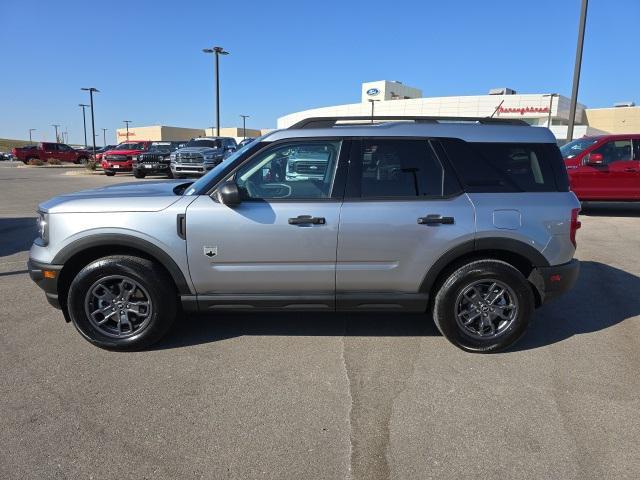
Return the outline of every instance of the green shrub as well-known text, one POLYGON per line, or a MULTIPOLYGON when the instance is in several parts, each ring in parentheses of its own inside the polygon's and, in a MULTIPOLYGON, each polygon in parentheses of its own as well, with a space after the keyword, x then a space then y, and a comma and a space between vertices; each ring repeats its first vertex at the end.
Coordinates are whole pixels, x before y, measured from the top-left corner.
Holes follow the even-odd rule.
POLYGON ((96 170, 97 164, 96 160, 92 159, 90 159, 85 163, 85 167, 87 170, 94 171, 96 170))
POLYGON ((40 166, 44 165, 44 163, 41 159, 35 158, 33 158, 28 161, 28 165, 36 166, 40 166))

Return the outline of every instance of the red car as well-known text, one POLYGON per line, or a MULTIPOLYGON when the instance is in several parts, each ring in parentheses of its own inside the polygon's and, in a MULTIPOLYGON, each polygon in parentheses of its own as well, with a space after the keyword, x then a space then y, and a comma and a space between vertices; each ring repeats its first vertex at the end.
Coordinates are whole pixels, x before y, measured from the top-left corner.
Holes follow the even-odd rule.
POLYGON ((131 172, 133 169, 133 157, 145 152, 148 150, 152 142, 146 141, 131 141, 122 143, 114 148, 103 153, 101 164, 102 168, 106 176, 113 176, 118 172, 131 172))
POLYGON ((620 134, 618 135, 606 135, 580 138, 564 145, 560 148, 569 174, 571 188, 581 201, 627 201, 640 200, 640 134, 620 134))

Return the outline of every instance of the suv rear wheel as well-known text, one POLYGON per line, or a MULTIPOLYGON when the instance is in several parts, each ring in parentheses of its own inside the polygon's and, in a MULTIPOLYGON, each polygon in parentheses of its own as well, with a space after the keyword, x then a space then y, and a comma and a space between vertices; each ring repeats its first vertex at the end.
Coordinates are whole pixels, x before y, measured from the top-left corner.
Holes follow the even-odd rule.
POLYGON ((166 333, 176 317, 177 297, 170 278, 157 264, 150 260, 132 256, 114 255, 95 260, 83 268, 71 283, 68 296, 68 306, 70 317, 78 331, 90 342, 102 348, 116 350, 133 350, 145 348, 156 342, 166 333))
POLYGON ((525 332, 534 308, 534 300, 533 293, 526 279, 519 270, 504 261, 486 259, 471 262, 458 268, 447 277, 436 295, 433 308, 433 318, 438 329, 452 343, 465 351, 474 352, 493 352, 505 349, 518 340, 525 332))

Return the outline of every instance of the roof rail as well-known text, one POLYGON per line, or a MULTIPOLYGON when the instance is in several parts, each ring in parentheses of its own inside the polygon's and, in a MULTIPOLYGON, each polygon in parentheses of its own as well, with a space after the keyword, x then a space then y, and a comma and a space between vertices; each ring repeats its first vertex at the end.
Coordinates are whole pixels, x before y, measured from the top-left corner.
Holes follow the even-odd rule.
POLYGON ((302 120, 292 125, 287 129, 303 129, 332 128, 342 121, 351 122, 344 125, 355 125, 364 123, 369 124, 382 121, 413 121, 416 123, 451 123, 458 122, 488 124, 502 124, 509 125, 530 126, 527 122, 517 119, 492 118, 488 117, 459 117, 415 116, 379 116, 377 115, 373 117, 369 116, 347 116, 325 117, 313 117, 302 120))

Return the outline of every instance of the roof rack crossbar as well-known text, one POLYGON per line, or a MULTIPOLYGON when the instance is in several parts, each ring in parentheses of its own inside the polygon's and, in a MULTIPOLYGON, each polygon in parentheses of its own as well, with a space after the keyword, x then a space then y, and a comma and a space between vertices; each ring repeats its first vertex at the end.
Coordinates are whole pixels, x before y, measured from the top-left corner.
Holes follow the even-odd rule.
POLYGON ((349 121, 354 123, 345 125, 358 125, 362 123, 370 124, 375 122, 386 121, 413 121, 417 123, 421 123, 474 122, 482 124, 496 124, 526 126, 530 126, 527 122, 517 119, 492 118, 488 117, 453 117, 431 116, 396 116, 376 115, 372 118, 371 116, 346 116, 324 117, 313 117, 302 120, 290 126, 288 129, 307 129, 330 128, 335 127, 339 121, 349 121))

